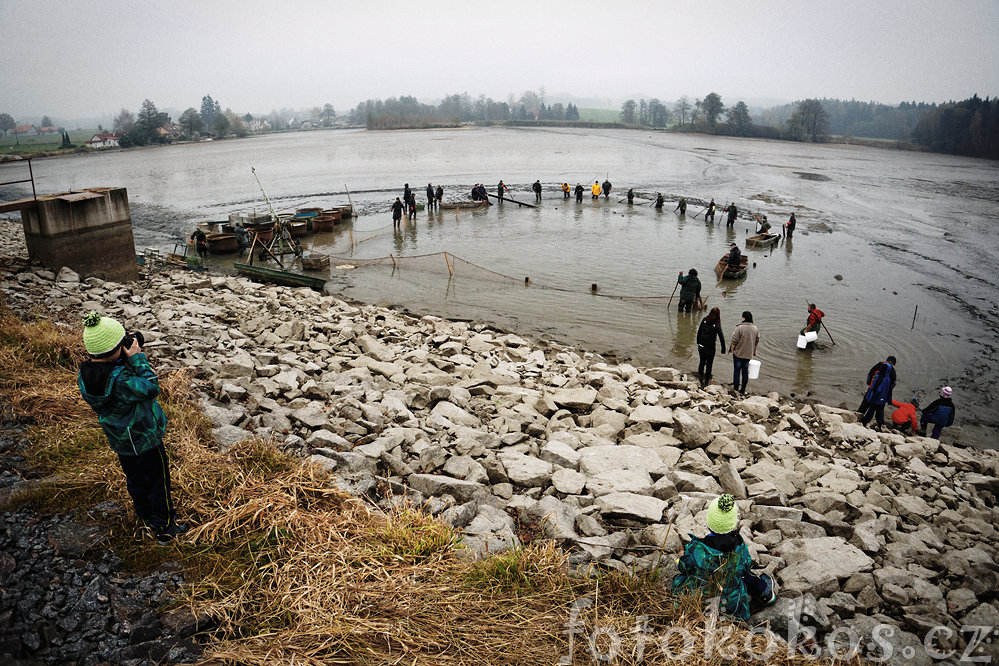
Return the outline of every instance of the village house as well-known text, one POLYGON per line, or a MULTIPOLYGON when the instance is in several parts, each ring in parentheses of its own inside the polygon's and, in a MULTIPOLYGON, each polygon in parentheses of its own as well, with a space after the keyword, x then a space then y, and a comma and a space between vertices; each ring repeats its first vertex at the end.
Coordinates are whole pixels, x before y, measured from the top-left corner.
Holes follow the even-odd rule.
POLYGON ((94 134, 92 138, 84 144, 91 149, 102 149, 119 147, 119 136, 116 134, 100 133, 102 134, 94 134))
POLYGON ((30 125, 20 125, 13 128, 12 132, 14 135, 29 136, 35 136, 39 134, 39 129, 37 126, 29 124, 30 125))
POLYGON ((61 134, 58 128, 50 126, 44 126, 42 127, 38 127, 38 134, 43 135, 50 135, 61 134))

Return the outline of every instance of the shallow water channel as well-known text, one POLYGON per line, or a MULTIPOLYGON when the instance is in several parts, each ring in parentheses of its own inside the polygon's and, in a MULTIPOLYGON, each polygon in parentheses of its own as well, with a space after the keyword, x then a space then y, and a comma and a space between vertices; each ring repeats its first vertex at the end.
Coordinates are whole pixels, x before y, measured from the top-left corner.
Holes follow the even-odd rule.
MULTIPOLYGON (((961 441, 990 447, 999 418, 995 407, 999 341, 999 251, 996 244, 999 165, 982 160, 839 145, 813 145, 622 130, 516 129, 484 128, 401 132, 333 131, 289 134, 38 161, 34 168, 41 192, 100 185, 123 185, 129 189, 137 246, 169 250, 200 221, 226 218, 230 211, 266 210, 249 166, 254 166, 277 209, 346 203, 345 184, 362 215, 333 233, 304 239, 314 252, 329 252, 358 268, 334 271, 327 289, 354 299, 427 313, 486 321, 517 332, 567 342, 642 364, 669 364, 696 371, 695 331, 701 315, 680 315, 666 305, 679 271, 697 268, 709 306, 720 306, 727 340, 744 310, 751 310, 761 331, 761 377, 750 390, 776 390, 855 408, 860 401, 868 368, 891 353, 899 358, 897 396, 929 402, 944 383, 953 386, 961 441), (767 215, 777 229, 796 210, 798 232, 772 251, 748 250, 751 266, 745 280, 717 283, 712 269, 732 241, 743 247, 751 222, 706 224, 693 202, 684 218, 671 211, 681 193, 692 200, 734 201, 742 212, 767 215), (546 188, 538 209, 506 203, 483 210, 419 214, 396 233, 387 208, 408 181, 422 204, 427 181, 444 184, 446 200, 465 199, 472 184, 483 180, 492 193, 501 177, 512 189, 510 197, 534 204, 530 184, 539 178, 546 188), (794 347, 810 299, 826 312, 828 331, 806 352, 794 347), (564 181, 586 187, 607 177, 615 184, 609 199, 563 200, 557 185, 564 181), (631 206, 619 202, 629 186, 641 194, 665 193, 668 205, 658 213, 642 198, 631 206), (372 266, 359 260, 395 256, 372 266)), ((715 359, 715 381, 731 382, 731 363, 728 354, 715 359)), ((232 256, 211 258, 218 268, 231 266, 232 256)))

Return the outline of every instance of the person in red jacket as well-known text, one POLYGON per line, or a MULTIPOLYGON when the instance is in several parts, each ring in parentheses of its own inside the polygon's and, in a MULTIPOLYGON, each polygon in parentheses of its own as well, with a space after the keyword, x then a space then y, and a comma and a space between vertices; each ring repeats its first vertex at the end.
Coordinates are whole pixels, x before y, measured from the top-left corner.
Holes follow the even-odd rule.
POLYGON ((918 431, 919 422, 916 415, 919 404, 918 398, 913 397, 910 403, 906 403, 892 400, 892 405, 896 408, 891 416, 893 425, 895 429, 903 432, 911 430, 913 432, 918 431))
POLYGON ((821 321, 824 316, 824 312, 820 310, 813 304, 808 304, 808 318, 805 327, 800 331, 800 335, 803 335, 809 331, 819 332, 821 328, 821 321))

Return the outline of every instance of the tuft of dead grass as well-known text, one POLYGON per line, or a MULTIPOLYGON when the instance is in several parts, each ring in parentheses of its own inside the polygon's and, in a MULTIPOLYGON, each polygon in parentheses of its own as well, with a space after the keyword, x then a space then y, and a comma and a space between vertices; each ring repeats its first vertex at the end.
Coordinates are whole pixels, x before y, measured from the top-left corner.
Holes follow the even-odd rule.
MULTIPOLYGON (((754 659, 747 645, 762 653, 764 639, 723 620, 715 628, 700 599, 669 596, 657 577, 598 572, 583 578, 569 576, 565 553, 551 543, 535 544, 470 562, 453 530, 414 507, 402 506, 386 515, 332 488, 328 473, 304 461, 287 458, 268 441, 249 440, 220 453, 211 443, 211 426, 199 407, 189 373, 176 371, 161 378, 161 403, 169 418, 165 440, 172 460, 172 482, 176 503, 192 529, 171 548, 158 548, 126 517, 104 519, 120 557, 135 568, 152 567, 169 557, 183 561, 187 583, 179 602, 207 612, 218 624, 204 654, 207 662, 223 664, 518 664, 554 664, 571 654, 571 663, 591 663, 617 646, 616 664, 664 664, 687 647, 682 638, 689 635, 692 664, 802 664, 809 660, 780 651, 764 659, 754 659)), ((63 331, 53 331, 43 322, 15 322, 0 308, 0 327, 15 331, 0 338, 0 400, 12 403, 20 416, 32 421, 30 460, 59 481, 45 485, 31 501, 52 511, 84 510, 107 498, 129 506, 121 473, 94 416, 75 400, 75 356, 63 331), (30 340, 48 340, 46 350, 30 340)))

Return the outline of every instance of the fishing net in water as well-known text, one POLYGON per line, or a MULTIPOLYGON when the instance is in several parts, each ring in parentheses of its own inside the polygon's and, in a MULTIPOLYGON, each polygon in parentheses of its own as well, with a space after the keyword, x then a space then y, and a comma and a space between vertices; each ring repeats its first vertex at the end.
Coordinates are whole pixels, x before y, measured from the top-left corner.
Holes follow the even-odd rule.
POLYGON ((375 258, 362 258, 331 255, 331 263, 342 270, 376 266, 387 267, 393 270, 411 270, 453 278, 463 278, 481 281, 487 281, 567 293, 588 293, 594 296, 634 302, 646 302, 651 303, 666 302, 671 298, 671 294, 641 295, 602 293, 597 285, 590 285, 590 289, 575 289, 538 282, 528 277, 517 278, 468 261, 447 251, 429 254, 406 256, 391 255, 375 258))

